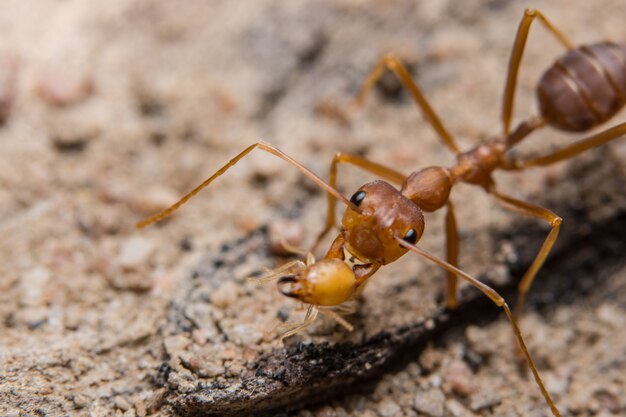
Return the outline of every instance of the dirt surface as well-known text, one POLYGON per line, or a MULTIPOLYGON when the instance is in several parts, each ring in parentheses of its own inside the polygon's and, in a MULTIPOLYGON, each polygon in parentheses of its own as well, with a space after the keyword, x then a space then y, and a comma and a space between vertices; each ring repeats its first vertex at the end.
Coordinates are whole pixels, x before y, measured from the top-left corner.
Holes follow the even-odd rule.
MULTIPOLYGON (((619 0, 533 2, 453 1, 184 1, 117 0, 106 2, 5 0, 0 7, 0 200, 0 415, 138 415, 280 413, 302 416, 541 416, 550 413, 532 379, 517 367, 509 323, 475 291, 465 288, 463 310, 452 316, 442 310, 443 272, 411 255, 379 271, 365 291, 356 314, 347 317, 356 330, 349 333, 326 318, 280 346, 271 330, 277 323, 302 319, 298 304, 281 296, 271 284, 259 287, 245 278, 289 259, 272 253, 270 241, 277 230, 288 228, 298 244, 308 248, 325 221, 325 196, 283 161, 255 151, 168 221, 138 232, 132 227, 137 220, 169 205, 249 144, 262 137, 325 178, 335 151, 357 153, 405 172, 428 165, 451 165, 452 158, 406 95, 389 78, 358 112, 344 111, 367 73, 384 53, 394 52, 411 66, 417 81, 464 149, 499 131, 500 100, 510 46, 524 7, 537 6, 577 43, 626 39, 622 4, 619 0)), ((609 417, 626 414, 625 268, 622 260, 626 202, 626 141, 619 141, 570 162, 543 169, 496 176, 501 190, 551 208, 566 219, 555 255, 540 276, 521 325, 537 364, 564 415, 609 417)), ((479 190, 463 186, 453 191, 461 233, 461 267, 515 296, 510 290, 540 245, 547 228, 501 210, 479 190)), ((533 90, 539 75, 563 49, 539 26, 531 34, 521 74, 516 113, 519 119, 535 112, 533 90)), ((545 129, 520 146, 519 154, 541 153, 570 142, 573 136, 545 129)), ((423 247, 443 255, 442 214, 428 215, 423 247)), ((347 194, 372 177, 353 169, 341 168, 340 188, 347 194)))

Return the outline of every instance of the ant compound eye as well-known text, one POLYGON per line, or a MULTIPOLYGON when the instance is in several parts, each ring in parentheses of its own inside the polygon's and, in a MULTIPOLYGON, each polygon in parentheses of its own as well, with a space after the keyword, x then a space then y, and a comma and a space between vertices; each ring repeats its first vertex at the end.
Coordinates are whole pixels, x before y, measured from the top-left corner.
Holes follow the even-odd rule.
POLYGON ((415 244, 417 240, 418 237, 416 232, 414 229, 410 229, 404 236, 402 239, 407 242, 411 244, 415 244))
POLYGON ((366 192, 364 191, 358 191, 350 198, 350 202, 352 202, 355 206, 359 207, 366 195, 366 192))

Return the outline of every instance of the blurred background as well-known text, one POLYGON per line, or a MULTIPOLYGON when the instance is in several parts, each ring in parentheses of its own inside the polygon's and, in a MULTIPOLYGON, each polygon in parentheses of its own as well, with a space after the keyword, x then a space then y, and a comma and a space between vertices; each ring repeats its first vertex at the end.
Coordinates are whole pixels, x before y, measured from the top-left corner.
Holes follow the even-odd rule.
MULTIPOLYGON (((500 102, 511 45, 525 6, 538 8, 576 43, 626 39, 625 8, 621 0, 582 1, 410 0, 256 1, 191 0, 180 2, 145 0, 82 1, 78 0, 2 0, 0 12, 0 415, 29 415, 37 410, 46 415, 170 415, 169 390, 192 391, 198 375, 206 382, 235 380, 255 357, 274 349, 263 333, 277 323, 277 311, 291 311, 297 307, 278 295, 272 285, 259 288, 244 281, 246 275, 277 263, 271 253, 250 247, 250 256, 210 285, 209 295, 196 303, 205 322, 187 336, 170 329, 171 306, 190 299, 190 275, 207 256, 264 226, 293 233, 295 243, 308 248, 325 221, 325 197, 288 164, 256 150, 165 223, 137 232, 132 225, 143 217, 168 206, 244 148, 259 139, 272 143, 325 179, 334 152, 358 153, 407 173, 424 166, 452 164, 452 158, 393 77, 385 77, 360 111, 348 112, 348 104, 380 56, 392 51, 405 62, 445 123, 464 149, 499 132, 500 102), (182 382, 157 378, 163 363, 181 368, 173 352, 193 352, 203 371, 182 382)), ((533 381, 515 370, 509 325, 501 320, 425 351, 405 368, 389 374, 368 390, 292 413, 304 416, 401 416, 548 415, 548 411, 533 381), (495 353, 480 370, 468 367, 461 350, 495 353), (487 348, 479 341, 496 340, 487 348), (424 391, 434 399, 421 400, 424 391)), ((624 324, 624 303, 597 307, 564 307, 549 320, 530 311, 522 324, 564 415, 608 417, 625 413, 624 340, 610 339, 624 324), (584 344, 585 358, 571 347, 592 336, 584 332, 596 327, 601 346, 584 344), (608 354, 604 370, 591 359, 608 354), (570 327, 573 321, 587 323, 583 330, 570 327)), ((364 296, 368 310, 355 337, 323 322, 306 341, 352 340, 405 325, 437 305, 443 275, 416 258, 390 267, 364 296), (389 294, 404 285, 419 289, 430 301, 418 305, 410 292, 390 303, 389 294)), ((514 217, 496 208, 479 190, 465 187, 454 192, 462 235, 461 265, 469 271, 497 278, 491 231, 508 227, 514 217)), ((563 50, 539 24, 532 29, 522 67, 516 105, 516 121, 535 113, 534 89, 539 76, 563 50)), ((521 198, 538 197, 563 180, 567 168, 561 165, 518 175, 497 176, 502 188, 521 198)), ((571 142, 572 137, 547 129, 531 138, 520 152, 532 153, 571 142)), ((442 216, 432 215, 423 246, 442 255, 442 216)), ((371 177, 352 169, 340 169, 340 188, 346 195, 371 177)), ((617 155, 626 155, 624 144, 612 144, 617 155)))

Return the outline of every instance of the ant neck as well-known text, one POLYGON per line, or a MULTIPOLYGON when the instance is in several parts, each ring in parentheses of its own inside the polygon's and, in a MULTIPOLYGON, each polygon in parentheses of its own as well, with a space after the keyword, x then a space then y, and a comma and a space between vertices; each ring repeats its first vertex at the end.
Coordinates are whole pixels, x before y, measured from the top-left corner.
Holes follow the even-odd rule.
POLYGON ((504 141, 506 145, 506 150, 510 149, 518 143, 525 139, 529 134, 538 129, 546 125, 545 120, 541 117, 537 116, 524 121, 520 122, 517 127, 505 137, 504 141))

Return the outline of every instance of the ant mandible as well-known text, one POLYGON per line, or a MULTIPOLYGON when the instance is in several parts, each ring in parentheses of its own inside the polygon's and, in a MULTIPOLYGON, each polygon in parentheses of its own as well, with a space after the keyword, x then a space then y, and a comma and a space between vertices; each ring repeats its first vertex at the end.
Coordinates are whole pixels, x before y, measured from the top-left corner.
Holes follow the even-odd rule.
POLYGON ((560 150, 541 157, 522 160, 510 157, 507 152, 534 131, 547 125, 569 132, 584 132, 612 118, 626 104, 626 46, 608 41, 575 47, 539 10, 527 9, 520 23, 511 53, 502 106, 502 133, 466 152, 461 151, 402 63, 391 55, 383 57, 367 78, 356 98, 356 105, 360 104, 386 69, 395 74, 407 89, 444 144, 456 156, 456 163, 450 168, 430 167, 412 173, 408 177, 390 168, 355 155, 339 153, 332 160, 328 183, 274 146, 260 141, 248 147, 179 201, 167 209, 138 223, 137 227, 141 228, 165 218, 254 149, 258 148, 287 161, 328 193, 328 214, 325 227, 318 237, 314 249, 335 224, 335 207, 337 199, 347 206, 340 231, 323 259, 316 262, 311 252, 307 252, 307 262, 294 261, 274 270, 260 280, 278 279, 279 288, 282 293, 309 305, 304 321, 283 335, 289 336, 305 328, 313 322, 319 312, 328 312, 345 326, 350 327, 334 311, 345 313, 348 309, 340 309, 361 291, 365 282, 382 266, 393 262, 410 250, 448 271, 447 306, 454 309, 457 305, 456 280, 460 277, 479 289, 506 313, 522 352, 549 407, 556 417, 560 414, 543 383, 526 346, 517 323, 528 290, 556 240, 562 219, 548 209, 510 197, 497 191, 491 173, 497 169, 516 170, 548 165, 571 158, 589 149, 606 143, 626 133, 626 122, 578 141, 560 150), (461 182, 478 185, 506 209, 548 222, 551 228, 538 254, 519 284, 519 297, 514 315, 505 301, 496 291, 458 268, 458 237, 454 209, 449 197, 452 187, 461 182), (568 50, 543 75, 538 85, 539 115, 521 122, 515 129, 510 129, 518 72, 531 25, 536 18, 568 50), (424 212, 431 212, 446 206, 447 262, 416 246, 424 230, 424 212), (335 187, 338 164, 351 164, 385 179, 364 184, 348 200, 335 187), (400 185, 399 191, 386 181, 400 185))

